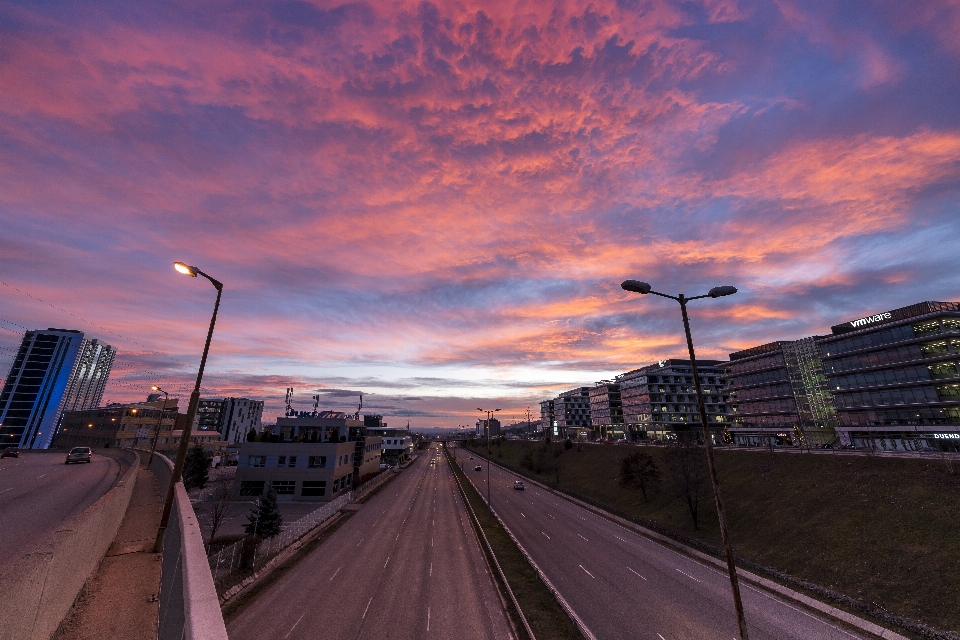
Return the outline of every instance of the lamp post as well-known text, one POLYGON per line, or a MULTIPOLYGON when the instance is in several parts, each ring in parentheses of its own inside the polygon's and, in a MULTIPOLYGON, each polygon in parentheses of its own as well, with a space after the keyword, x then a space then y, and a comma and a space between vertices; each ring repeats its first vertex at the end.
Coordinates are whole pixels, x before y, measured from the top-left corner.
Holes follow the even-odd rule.
POLYGON ((160 412, 160 416, 158 420, 157 425, 151 447, 150 454, 147 465, 148 469, 152 462, 157 444, 162 422, 166 408, 169 393, 158 386, 155 385, 151 387, 153 391, 163 393, 164 395, 163 407, 160 412))
POLYGON ((486 413, 487 417, 485 424, 485 433, 488 459, 487 470, 487 498, 488 508, 492 511, 490 500, 490 466, 492 455, 490 447, 490 431, 492 416, 494 412, 500 411, 499 408, 492 410, 485 410, 478 407, 478 411, 486 413))
POLYGON ((709 469, 729 575, 741 640, 748 640, 748 632, 740 592, 733 552, 729 540, 715 463, 712 442, 694 350, 686 307, 689 301, 708 297, 715 298, 734 294, 738 290, 732 286, 713 287, 707 294, 687 298, 682 294, 674 296, 653 291, 650 284, 633 280, 626 280, 621 284, 621 288, 630 292, 642 294, 652 294, 674 300, 680 304, 686 339, 697 396, 698 405, 709 469))
POLYGON ((186 417, 186 422, 182 433, 177 455, 168 490, 154 547, 154 552, 159 553, 162 549, 162 539, 169 520, 175 489, 176 483, 180 481, 192 429, 192 423, 195 417, 198 403, 202 378, 223 289, 222 283, 196 268, 177 261, 174 266, 178 272, 193 277, 202 276, 208 280, 217 290, 216 300, 207 335, 194 389, 191 394, 186 417))

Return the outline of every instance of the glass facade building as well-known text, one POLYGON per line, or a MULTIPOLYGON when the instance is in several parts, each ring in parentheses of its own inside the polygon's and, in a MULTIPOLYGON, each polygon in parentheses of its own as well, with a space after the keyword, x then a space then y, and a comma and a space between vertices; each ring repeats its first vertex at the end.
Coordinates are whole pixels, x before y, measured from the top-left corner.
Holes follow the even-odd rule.
MULTIPOLYGON (((633 439, 673 440, 683 433, 689 433, 698 440, 703 440, 695 387, 693 380, 690 360, 670 359, 620 375, 616 378, 619 384, 625 426, 633 439)), ((722 377, 724 361, 704 360, 697 361, 709 423, 716 442, 720 442, 729 419, 728 397, 725 392, 722 377)))
POLYGON ((732 423, 728 429, 734 444, 750 446, 799 446, 805 444, 817 446, 834 442, 837 438, 835 429, 837 418, 817 345, 819 335, 795 341, 777 341, 730 354, 730 361, 725 368, 726 389, 730 398, 732 423))
POLYGON ((923 302, 833 326, 832 335, 819 340, 819 350, 839 419, 837 429, 842 445, 889 450, 960 450, 960 302, 923 302))
POLYGON ((88 409, 99 405, 117 352, 111 347, 76 330, 50 329, 44 331, 26 331, 0 395, 0 446, 14 445, 24 449, 44 449, 50 446, 64 412, 88 409))
POLYGON ((619 439, 624 437, 623 414, 619 382, 602 381, 597 383, 588 393, 590 408, 590 418, 592 429, 592 438, 606 438, 619 439))
POLYGON ((554 404, 554 400, 546 400, 540 402, 541 412, 541 420, 540 422, 543 433, 553 435, 559 435, 554 432, 555 425, 554 404))
POLYGON ((591 426, 589 391, 591 387, 581 387, 562 393, 554 400, 555 435, 566 437, 576 438, 581 431, 585 430, 589 433, 591 426))

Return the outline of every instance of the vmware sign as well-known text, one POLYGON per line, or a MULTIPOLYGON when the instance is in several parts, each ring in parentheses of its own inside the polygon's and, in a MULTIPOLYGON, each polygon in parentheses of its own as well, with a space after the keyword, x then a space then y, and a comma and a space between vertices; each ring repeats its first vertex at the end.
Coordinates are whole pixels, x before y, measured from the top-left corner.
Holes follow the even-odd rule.
POLYGON ((883 313, 855 320, 849 323, 852 328, 860 328, 864 326, 887 321, 893 318, 890 312, 883 313))

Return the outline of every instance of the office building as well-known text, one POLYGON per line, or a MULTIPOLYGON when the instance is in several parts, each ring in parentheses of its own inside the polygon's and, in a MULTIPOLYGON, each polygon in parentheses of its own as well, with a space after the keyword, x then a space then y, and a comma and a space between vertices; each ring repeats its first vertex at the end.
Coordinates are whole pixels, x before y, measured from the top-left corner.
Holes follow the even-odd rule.
POLYGON ((725 377, 732 410, 732 421, 729 432, 735 444, 750 446, 820 446, 833 443, 836 439, 837 417, 817 343, 823 336, 814 336, 795 341, 777 341, 730 354, 730 361, 725 368, 725 377))
POLYGON ((45 449, 49 447, 64 412, 81 410, 99 406, 116 353, 114 348, 75 330, 49 329, 45 331, 26 331, 0 395, 0 446, 13 445, 23 448, 45 449))
MULTIPOLYGON (((651 439, 663 441, 676 439, 683 436, 702 441, 702 429, 690 360, 668 359, 618 376, 624 423, 633 440, 651 439)), ((729 419, 729 407, 722 377, 724 361, 698 359, 697 363, 710 428, 716 443, 722 442, 729 419)))
POLYGON ((377 436, 381 438, 381 455, 383 463, 395 465, 407 460, 412 456, 414 445, 409 429, 404 427, 398 428, 389 428, 384 422, 380 427, 367 427, 367 433, 371 436, 377 436))
POLYGON ((591 437, 594 438, 619 440, 624 437, 623 414, 619 382, 601 381, 588 391, 590 409, 591 437))
POLYGON ((932 302, 928 301, 846 322, 832 327, 832 335, 819 339, 818 345, 830 391, 833 395, 838 417, 837 431, 841 445, 888 450, 960 450, 960 302, 932 302))
POLYGON ((540 429, 545 434, 558 435, 554 432, 555 426, 556 428, 554 409, 554 400, 551 400, 540 401, 541 412, 540 429))
POLYGON ((501 436, 501 424, 499 420, 493 417, 488 423, 487 419, 478 420, 475 427, 475 432, 478 437, 484 437, 488 435, 492 438, 501 436))
POLYGON ((220 411, 220 421, 217 429, 220 433, 222 439, 232 445, 238 445, 246 440, 247 434, 252 430, 259 432, 262 427, 262 417, 264 402, 243 398, 228 397, 223 399, 220 411))
POLYGON ((583 431, 587 432, 587 438, 591 429, 590 402, 589 393, 591 387, 579 387, 560 394, 554 400, 554 435, 564 437, 579 438, 583 439, 583 431))

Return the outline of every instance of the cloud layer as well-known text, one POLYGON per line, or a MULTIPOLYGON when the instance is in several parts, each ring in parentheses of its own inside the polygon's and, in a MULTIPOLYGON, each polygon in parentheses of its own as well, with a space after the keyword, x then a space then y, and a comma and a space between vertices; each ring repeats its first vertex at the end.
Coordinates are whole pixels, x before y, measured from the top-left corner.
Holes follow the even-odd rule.
MULTIPOLYGON (((108 394, 112 400, 138 399, 154 380, 188 395, 214 291, 171 271, 173 259, 194 263, 226 284, 204 392, 261 396, 275 415, 288 385, 304 400, 320 390, 363 391, 381 412, 425 427, 473 421, 477 402, 494 402, 515 415, 566 386, 586 384, 661 358, 683 356, 676 310, 661 300, 632 298, 617 287, 627 277, 646 279, 663 291, 695 293, 721 283, 739 286, 738 296, 698 306, 693 319, 699 349, 706 358, 762 343, 823 332, 838 321, 919 301, 960 299, 954 268, 960 232, 960 53, 954 36, 960 20, 956 2, 922 10, 884 1, 847 10, 829 3, 707 1, 689 3, 623 0, 619 2, 349 3, 318 2, 64 3, 0 6, 0 268, 0 369, 7 370, 22 327, 71 326, 113 342, 122 352, 108 394)), ((329 408, 347 409, 355 400, 326 391, 329 408)))

